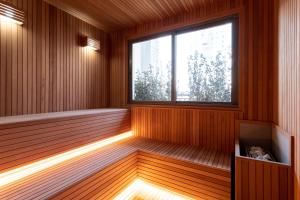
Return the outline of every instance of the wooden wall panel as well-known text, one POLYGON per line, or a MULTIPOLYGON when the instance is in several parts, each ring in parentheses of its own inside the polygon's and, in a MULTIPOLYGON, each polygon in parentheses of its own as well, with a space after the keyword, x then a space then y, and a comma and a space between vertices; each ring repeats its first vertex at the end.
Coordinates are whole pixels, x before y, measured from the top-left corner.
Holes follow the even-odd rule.
POLYGON ((277 38, 279 42, 278 55, 278 72, 277 77, 278 99, 273 99, 277 104, 277 108, 278 115, 273 120, 278 123, 280 127, 289 133, 294 136, 295 144, 295 188, 295 199, 300 199, 300 92, 299 88, 300 82, 300 14, 300 2, 297 0, 279 0, 279 34, 277 38))
POLYGON ((232 151, 234 149, 232 137, 235 131, 225 127, 231 127, 237 117, 231 117, 236 115, 240 119, 267 121, 273 121, 273 67, 275 63, 273 57, 275 55, 274 46, 274 38, 273 34, 276 30, 275 9, 276 5, 273 0, 253 0, 245 1, 236 0, 232 1, 221 1, 211 6, 203 6, 193 12, 137 26, 136 27, 112 33, 111 38, 112 42, 110 70, 110 107, 130 106, 133 111, 133 125, 136 134, 167 141, 189 143, 195 145, 200 145, 209 146, 213 143, 201 139, 206 138, 211 142, 218 133, 221 137, 230 138, 229 142, 218 144, 216 148, 220 150, 232 151), (128 91, 128 54, 127 50, 128 46, 128 40, 182 27, 200 23, 206 21, 238 13, 240 17, 239 46, 239 108, 194 107, 192 112, 188 107, 182 110, 175 106, 161 106, 158 108, 155 106, 145 106, 127 105, 128 91), (186 119, 182 116, 192 116, 190 112, 199 113, 197 117, 190 119, 186 119), (220 128, 220 130, 209 130, 202 124, 208 124, 212 127, 220 128), (230 116, 229 118, 223 121, 225 129, 219 123, 218 118, 227 118, 226 116, 230 116), (185 124, 188 121, 198 120, 199 116, 199 123, 188 122, 189 126, 185 124), (191 139, 196 134, 200 139, 191 139), (221 131, 228 132, 228 134, 222 135, 221 131))
POLYGON ((130 112, 126 109, 112 109, 114 110, 98 109, 100 110, 82 111, 75 111, 66 116, 64 112, 60 113, 53 113, 54 117, 48 117, 43 114, 41 115, 41 119, 32 120, 28 117, 22 120, 10 122, 0 123, 0 172, 33 162, 60 153, 94 142, 107 137, 126 132, 131 130, 131 117, 130 112))
POLYGON ((178 144, 190 144, 195 146, 199 146, 222 151, 230 152, 234 150, 234 138, 235 120, 242 119, 242 113, 235 111, 216 111, 196 109, 173 108, 173 109, 166 108, 140 107, 136 107, 132 109, 132 129, 135 135, 178 144))
POLYGON ((291 175, 291 168, 287 165, 268 162, 259 161, 251 159, 240 157, 236 157, 236 195, 237 200, 263 199, 270 200, 290 200, 294 198, 291 192, 291 183, 292 183, 290 179, 291 175))
POLYGON ((293 189, 293 163, 294 139, 287 133, 282 130, 277 126, 269 122, 249 121, 241 121, 237 123, 237 137, 235 147, 235 194, 236 200, 266 199, 279 200, 283 199, 288 200, 294 200, 293 189), (246 143, 251 144, 251 141, 257 141, 259 146, 265 144, 266 148, 272 149, 272 152, 276 159, 276 162, 274 162, 259 160, 247 157, 245 151, 245 147, 246 143), (269 144, 266 142, 270 139, 269 144))
POLYGON ((26 12, 25 22, 23 26, 19 26, 8 22, 0 21, 0 41, 1 47, 0 56, 1 60, 0 69, 0 116, 27 114, 80 109, 106 107, 108 104, 108 90, 109 86, 108 67, 108 35, 92 26, 56 8, 49 5, 41 0, 9 0, 8 2, 13 4, 26 12), (101 41, 101 52, 95 52, 91 50, 80 46, 78 42, 79 35, 87 35, 95 38, 101 41))

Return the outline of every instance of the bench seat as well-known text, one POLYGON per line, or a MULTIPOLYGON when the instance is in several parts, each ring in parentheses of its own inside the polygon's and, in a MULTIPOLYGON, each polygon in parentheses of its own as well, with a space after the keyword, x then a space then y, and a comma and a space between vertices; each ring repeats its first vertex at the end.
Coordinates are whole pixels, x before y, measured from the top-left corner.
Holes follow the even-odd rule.
POLYGON ((47 158, 88 144, 112 136, 132 130, 131 129, 131 117, 130 110, 126 109, 93 109, 89 110, 68 111, 62 112, 27 115, 7 117, 0 117, 0 173, 47 158))
POLYGON ((137 137, 132 138, 106 146, 94 151, 39 172, 9 185, 2 187, 0 193, 0 199, 47 199, 51 198, 56 199, 110 199, 118 193, 123 188, 137 177, 139 177, 195 198, 202 196, 206 199, 230 199, 230 155, 225 153, 218 152, 206 149, 200 149, 195 147, 170 144, 137 137))

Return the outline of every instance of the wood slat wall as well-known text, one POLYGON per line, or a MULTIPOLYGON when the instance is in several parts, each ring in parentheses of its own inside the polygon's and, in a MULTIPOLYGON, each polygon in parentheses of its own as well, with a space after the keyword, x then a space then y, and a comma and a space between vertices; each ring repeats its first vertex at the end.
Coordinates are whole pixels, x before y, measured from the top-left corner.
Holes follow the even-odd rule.
POLYGON ((174 159, 163 157, 153 154, 143 152, 139 152, 138 157, 138 176, 143 179, 171 190, 194 198, 197 199, 217 199, 230 200, 230 172, 228 171, 217 170, 213 168, 208 168, 204 166, 188 163, 174 159))
POLYGON ((135 139, 119 145, 113 144, 114 148, 110 149, 114 155, 116 151, 121 151, 120 155, 124 154, 121 149, 136 148, 135 152, 114 164, 103 169, 97 173, 85 179, 54 196, 53 199, 111 199, 115 196, 131 181, 136 178, 140 178, 173 191, 198 199, 230 199, 230 193, 231 189, 230 170, 224 164, 231 159, 223 157, 229 155, 217 153, 209 150, 205 151, 187 146, 182 146, 175 151, 170 151, 174 145, 142 139, 135 139), (199 154, 192 160, 193 154, 199 154), (197 163, 192 161, 197 159, 197 163))
POLYGON ((293 189, 293 163, 294 139, 287 133, 274 124, 268 122, 250 121, 241 121, 237 123, 237 135, 235 147, 235 200, 250 200, 254 199, 277 200, 285 199, 286 200, 294 200, 293 189), (276 162, 253 159, 246 156, 245 145, 251 144, 251 141, 258 141, 256 143, 272 150, 272 154, 276 157, 276 162), (267 140, 270 140, 269 145, 267 140))
POLYGON ((0 194, 0 200, 16 200, 39 199, 49 199, 57 195, 60 197, 66 197, 66 199, 74 199, 74 196, 83 199, 90 199, 88 198, 83 198, 87 195, 97 194, 100 190, 92 191, 98 187, 104 192, 108 190, 112 193, 113 188, 111 184, 115 184, 116 188, 121 182, 121 178, 119 184, 113 183, 121 176, 125 179, 130 177, 128 173, 136 170, 129 170, 136 167, 136 149, 122 144, 122 142, 118 142, 66 161, 58 165, 53 166, 45 170, 38 172, 31 176, 1 187, 0 194), (97 184, 89 183, 91 176, 94 176, 92 180, 95 179, 97 184), (82 182, 87 183, 85 188, 82 183, 82 182), (75 186, 75 192, 73 189, 69 190, 73 186, 75 186), (82 190, 78 190, 77 183, 82 190), (100 181, 98 178, 100 175, 100 181))
POLYGON ((1 137, 0 142, 0 172, 6 171, 10 169, 60 153, 94 142, 101 139, 131 130, 131 119, 130 111, 123 109, 118 110, 103 112, 99 109, 99 113, 85 114, 77 116, 60 117, 58 112, 56 119, 47 119, 9 124, 4 124, 0 125, 0 133, 1 137))
POLYGON ((290 167, 286 165, 268 162, 253 160, 247 158, 238 156, 236 159, 236 178, 235 176, 236 184, 236 200, 249 200, 253 199, 276 200, 292 200, 293 196, 291 192, 291 185, 292 181, 290 179, 292 172, 290 167))
POLYGON ((196 109, 172 108, 174 109, 164 108, 140 107, 136 107, 132 109, 132 129, 135 134, 139 136, 151 138, 153 139, 181 144, 189 144, 222 151, 230 152, 234 150, 235 126, 235 120, 241 119, 243 116, 241 112, 235 111, 216 111, 196 109))
POLYGON ((11 3, 20 9, 25 11, 25 22, 23 26, 19 26, 11 23, 0 21, 0 43, 1 47, 0 54, 0 116, 27 114, 80 109, 106 107, 108 104, 108 78, 108 35, 88 24, 56 8, 49 5, 42 0, 6 0, 6 2, 11 3), (101 41, 101 52, 95 52, 91 50, 80 46, 78 42, 78 36, 82 34, 90 36, 101 41))
POLYGON ((0 199, 19 200, 36 199, 34 198, 49 199, 52 197, 55 199, 112 199, 128 183, 138 176, 149 180, 176 191, 193 196, 197 199, 199 196, 204 199, 212 199, 212 197, 223 199, 229 199, 230 193, 230 154, 202 148, 160 142, 143 138, 133 137, 106 146, 56 165, 25 178, 4 186, 0 189, 0 199))
POLYGON ((278 33, 279 47, 278 55, 279 60, 278 77, 278 99, 275 99, 277 106, 278 116, 275 116, 274 121, 278 123, 281 128, 294 136, 295 144, 295 187, 295 199, 300 199, 300 92, 299 88, 300 82, 300 2, 297 0, 279 0, 279 29, 278 33))
POLYGON ((79 183, 70 187, 64 191, 56 195, 51 198, 52 200, 71 199, 77 200, 78 199, 96 199, 109 200, 116 196, 128 185, 136 179, 138 175, 137 168, 137 163, 138 159, 137 156, 137 152, 130 155, 111 165, 107 167, 86 179, 83 180, 79 183))
MULTIPOLYGON (((108 1, 90 0, 82 4, 82 0, 44 0, 58 7, 73 15, 82 19, 91 24, 93 24, 103 30, 108 31, 114 31, 122 29, 122 28, 131 27, 137 24, 143 24, 143 23, 159 19, 163 19, 172 16, 180 14, 184 12, 190 12, 197 8, 206 6, 209 7, 213 7, 218 4, 220 0, 182 0, 176 1, 164 0, 154 1, 144 0, 108 1)), ((228 5, 232 3, 227 0, 226 5, 228 5)), ((234 0, 232 4, 235 4, 234 0)))
MULTIPOLYGON (((120 31, 111 34, 112 48, 111 46, 110 102, 110 107, 131 106, 133 115, 132 122, 136 134, 153 138, 177 142, 182 139, 195 145, 208 144, 207 141, 199 139, 193 140, 189 139, 196 135, 198 138, 204 138, 211 137, 207 140, 213 142, 216 132, 211 133, 206 127, 192 122, 194 120, 199 120, 199 123, 217 128, 221 127, 219 118, 224 118, 221 116, 234 116, 239 115, 238 119, 269 121, 273 121, 273 96, 276 95, 273 91, 273 67, 275 63, 273 57, 275 55, 274 44, 275 39, 273 35, 276 29, 275 6, 274 0, 251 0, 247 1, 237 0, 225 0, 210 6, 203 6, 193 12, 138 26, 133 28, 120 31), (227 108, 195 107, 193 113, 198 113, 200 120, 192 117, 188 120, 180 120, 185 116, 190 116, 191 109, 179 109, 173 106, 165 106, 161 109, 156 106, 143 106, 127 105, 128 89, 128 44, 127 40, 142 37, 148 35, 199 23, 209 20, 226 16, 236 13, 240 13, 239 52, 239 108, 227 108), (170 128, 172 120, 177 123, 175 128, 170 128), (155 122, 151 121, 155 115, 159 117, 155 122), (187 128, 185 123, 196 126, 187 128), (151 122, 152 126, 149 125, 145 122, 151 122), (211 120, 211 117, 213 122, 205 122, 211 120), (206 116, 210 116, 207 120, 206 116)), ((232 137, 235 133, 230 129, 232 121, 238 117, 232 117, 228 121, 221 120, 224 124, 226 135, 221 137, 230 138, 229 142, 220 144, 217 149, 228 151, 233 151, 234 147, 234 141, 232 137)))

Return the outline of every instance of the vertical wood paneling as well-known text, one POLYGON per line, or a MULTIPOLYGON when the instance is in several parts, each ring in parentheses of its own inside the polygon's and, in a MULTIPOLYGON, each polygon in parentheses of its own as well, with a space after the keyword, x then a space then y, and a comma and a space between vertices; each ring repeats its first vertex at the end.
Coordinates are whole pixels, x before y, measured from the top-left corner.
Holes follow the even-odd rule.
POLYGON ((230 108, 220 109, 200 107, 191 109, 186 109, 178 107, 154 108, 156 107, 131 106, 133 111, 133 127, 137 135, 167 141, 215 148, 219 150, 232 151, 234 147, 234 128, 235 119, 244 119, 266 121, 272 121, 273 117, 273 73, 274 61, 273 57, 275 44, 272 36, 275 31, 275 9, 271 6, 275 6, 272 0, 255 0, 243 1, 235 0, 233 1, 221 1, 218 3, 203 5, 193 12, 168 18, 112 33, 111 38, 112 43, 110 67, 110 106, 114 107, 127 106, 128 90, 128 63, 127 40, 136 38, 199 23, 210 20, 234 14, 240 14, 239 43, 239 108, 234 109, 230 108))
POLYGON ((9 0, 8 2, 25 11, 26 17, 24 25, 20 26, 6 22, 0 20, 0 43, 1 47, 0 86, 0 116, 4 116, 70 110, 106 107, 108 104, 108 85, 109 77, 107 76, 108 60, 108 51, 107 34, 88 24, 48 4, 41 0, 9 0), (87 35, 95 38, 101 40, 101 52, 95 52, 80 46, 78 41, 79 35, 87 35))
POLYGON ((279 45, 278 58, 278 74, 276 74, 278 79, 278 99, 276 99, 278 116, 274 116, 274 121, 278 123, 280 127, 294 136, 295 140, 295 177, 294 181, 295 195, 295 199, 300 199, 300 125, 300 92, 299 88, 300 82, 300 2, 297 0, 279 0, 279 18, 278 29, 279 27, 278 36, 279 45))
POLYGON ((235 177, 236 183, 236 200, 260 199, 271 200, 282 199, 289 200, 293 199, 290 191, 291 187, 290 183, 291 183, 290 177, 291 173, 291 169, 289 166, 281 164, 268 162, 253 160, 246 158, 240 157, 236 157, 235 165, 236 167, 235 177))
POLYGON ((137 26, 133 28, 122 30, 111 34, 112 46, 110 82, 111 84, 110 92, 111 106, 114 107, 126 106, 127 102, 128 70, 128 60, 127 43, 128 39, 133 39, 186 26, 200 23, 206 21, 234 14, 240 14, 239 45, 239 77, 240 81, 239 88, 240 97, 239 105, 244 114, 245 119, 265 121, 272 121, 273 117, 273 89, 273 64, 274 66, 273 51, 274 43, 272 35, 275 30, 274 8, 273 10, 274 3, 270 0, 264 1, 255 0, 243 1, 237 1, 224 2, 210 6, 202 7, 195 11, 190 13, 173 17, 158 21, 137 26))
POLYGON ((234 122, 242 117, 242 113, 235 111, 216 111, 195 109, 173 108, 174 109, 166 108, 142 107, 135 107, 132 111, 132 129, 137 136, 146 137, 162 141, 171 142, 181 144, 187 144, 204 147, 221 151, 230 152, 234 150, 234 122))

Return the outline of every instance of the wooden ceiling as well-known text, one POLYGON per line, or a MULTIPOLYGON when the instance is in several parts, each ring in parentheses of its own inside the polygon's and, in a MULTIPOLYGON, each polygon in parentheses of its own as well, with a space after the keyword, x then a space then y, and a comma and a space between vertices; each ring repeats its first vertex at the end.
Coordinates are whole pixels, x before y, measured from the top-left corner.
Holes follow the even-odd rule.
POLYGON ((79 18, 107 32, 108 32, 132 26, 154 20, 162 19, 168 17, 174 16, 180 13, 187 12, 207 4, 217 3, 218 0, 44 0, 47 2, 79 18))

